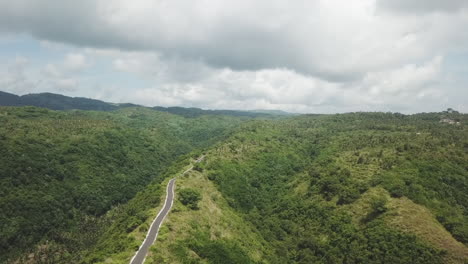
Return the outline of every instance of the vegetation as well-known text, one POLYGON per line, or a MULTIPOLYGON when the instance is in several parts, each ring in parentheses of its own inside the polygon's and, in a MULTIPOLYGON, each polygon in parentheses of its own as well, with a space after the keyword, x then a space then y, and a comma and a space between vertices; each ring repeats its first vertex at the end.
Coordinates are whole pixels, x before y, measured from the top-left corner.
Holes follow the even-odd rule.
POLYGON ((36 263, 46 260, 52 263, 127 263, 141 243, 165 196, 165 186, 170 178, 177 176, 174 207, 161 228, 157 242, 152 248, 147 259, 148 263, 467 263, 468 254, 468 116, 454 111, 408 115, 385 113, 356 113, 333 115, 306 115, 277 119, 252 119, 247 116, 208 114, 198 111, 176 115, 147 108, 129 107, 107 112, 89 111, 54 111, 33 107, 0 107, 0 123, 0 261, 15 260, 29 252, 34 252, 28 261, 36 263), (180 176, 202 151, 207 155, 190 173, 180 176), (448 119, 456 122, 439 122, 448 119))
POLYGON ((183 155, 165 171, 161 178, 166 179, 163 183, 156 179, 140 192, 137 193, 135 197, 125 204, 119 205, 111 209, 103 218, 107 220, 107 226, 103 228, 104 232, 100 235, 94 245, 81 252, 81 256, 73 261, 80 263, 128 263, 131 258, 142 243, 153 220, 163 205, 166 193, 165 190, 168 180, 178 174, 183 167, 187 165, 188 155, 183 155))
POLYGON ((185 189, 181 189, 178 193, 179 197, 179 201, 184 205, 193 210, 199 209, 198 204, 202 197, 200 192, 196 190, 187 188, 185 189))
MULTIPOLYGON (((27 251, 53 252, 54 257, 58 251, 61 258, 81 258, 80 254, 96 242, 116 216, 105 214, 113 207, 125 203, 151 182, 158 186, 164 179, 164 172, 179 156, 199 148, 206 147, 224 138, 230 130, 243 121, 240 117, 206 116, 189 119, 144 108, 126 108, 112 112, 91 112, 77 111, 61 112, 32 107, 0 107, 0 192, 0 262, 22 255, 27 251)), ((145 198, 149 203, 122 213, 129 216, 120 227, 129 232, 149 217, 140 210, 146 206, 152 207, 158 200, 145 198)), ((152 190, 159 190, 155 186, 151 185, 152 190)))
POLYGON ((179 177, 176 182, 178 196, 183 189, 190 189, 200 193, 202 198, 198 204, 199 210, 191 210, 178 201, 174 203, 173 208, 160 230, 157 242, 153 246, 147 259, 147 263, 259 263, 268 256, 272 254, 270 247, 264 239, 260 236, 251 223, 243 219, 231 208, 213 183, 208 180, 205 174, 196 171, 192 171, 183 177, 179 177))
POLYGON ((241 131, 208 153, 205 169, 209 179, 214 181, 231 206, 258 229, 263 238, 275 248, 275 253, 268 261, 272 263, 440 263, 444 262, 464 263, 468 258, 466 227, 468 220, 468 148, 467 116, 456 113, 424 114, 409 116, 397 114, 371 113, 355 113, 342 115, 316 116, 311 115, 280 121, 260 121, 244 125, 241 131), (420 222, 441 223, 450 233, 438 232, 442 237, 435 238, 418 231, 425 227, 405 226, 394 223, 397 213, 405 204, 396 202, 406 197, 430 210, 430 214, 419 214, 420 222), (448 114, 462 121, 462 125, 451 125, 438 122, 448 114), (369 196, 362 202, 363 195, 374 190, 382 190, 382 193, 369 196), (450 245, 457 245, 458 251, 454 251, 450 245), (436 216, 433 222, 431 214, 436 216), (441 239, 448 243, 439 243, 441 239))

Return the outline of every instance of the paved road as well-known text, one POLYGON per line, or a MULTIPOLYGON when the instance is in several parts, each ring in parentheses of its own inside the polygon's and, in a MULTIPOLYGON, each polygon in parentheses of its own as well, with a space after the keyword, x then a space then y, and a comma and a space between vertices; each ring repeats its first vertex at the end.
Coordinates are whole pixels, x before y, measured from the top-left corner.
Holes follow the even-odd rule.
MULTIPOLYGON (((169 182, 167 186, 166 195, 166 199, 163 207, 158 214, 151 225, 146 237, 142 244, 132 259, 131 258, 130 264, 143 264, 146 258, 147 253, 150 246, 154 243, 156 239, 161 225, 165 218, 169 212, 173 204, 174 192, 174 187, 176 178, 172 178, 169 182)), ((203 160, 205 156, 203 155, 194 162, 198 163, 203 160)), ((183 175, 192 170, 194 166, 192 166, 181 174, 183 175)))
POLYGON ((160 226, 172 207, 174 195, 174 189, 175 177, 168 182, 167 188, 167 193, 165 202, 163 207, 151 225, 151 226, 145 239, 137 252, 133 258, 131 259, 130 264, 140 264, 144 263, 149 247, 153 244, 157 237, 159 230, 160 226))

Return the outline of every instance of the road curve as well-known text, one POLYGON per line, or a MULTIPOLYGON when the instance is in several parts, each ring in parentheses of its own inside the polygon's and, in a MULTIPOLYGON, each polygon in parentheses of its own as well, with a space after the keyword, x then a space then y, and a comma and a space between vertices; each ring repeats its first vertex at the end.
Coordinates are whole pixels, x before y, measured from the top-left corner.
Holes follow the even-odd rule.
MULTIPOLYGON (((130 264, 143 264, 145 260, 150 246, 155 242, 161 225, 165 218, 169 212, 173 204, 174 194, 174 187, 176 178, 172 178, 169 182, 167 186, 166 195, 166 199, 163 207, 158 214, 151 225, 145 239, 140 247, 136 253, 130 261, 130 264)), ((204 159, 205 155, 203 155, 194 162, 199 163, 204 159)), ((182 173, 183 175, 192 170, 194 166, 192 166, 182 173)))
POLYGON ((142 244, 132 259, 131 258, 130 264, 143 264, 144 262, 150 246, 154 243, 157 237, 159 230, 160 226, 169 212, 173 204, 174 193, 175 177, 169 181, 167 186, 166 199, 163 207, 158 214, 151 225, 146 237, 142 244))

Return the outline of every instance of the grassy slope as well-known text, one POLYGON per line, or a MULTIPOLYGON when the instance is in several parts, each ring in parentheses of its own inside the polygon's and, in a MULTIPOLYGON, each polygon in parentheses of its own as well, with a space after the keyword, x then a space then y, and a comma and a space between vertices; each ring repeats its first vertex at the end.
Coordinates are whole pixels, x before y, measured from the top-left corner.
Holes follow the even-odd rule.
MULTIPOLYGON (((176 175, 188 168, 188 160, 190 160, 190 155, 185 155, 178 158, 164 173, 161 178, 165 180, 160 181, 156 179, 152 182, 127 203, 117 206, 108 212, 108 217, 112 219, 104 234, 100 236, 99 240, 94 247, 89 249, 80 263, 128 263, 131 258, 139 247, 144 239, 150 225, 164 203, 166 186, 169 180, 176 175)), ((196 152, 191 155, 196 156, 200 153, 196 152)))
POLYGON ((389 216, 387 220, 390 225, 406 232, 412 233, 423 240, 428 242, 437 248, 443 249, 447 252, 446 263, 465 263, 468 259, 468 247, 455 239, 440 223, 428 209, 420 205, 416 204, 406 197, 401 197, 403 198, 392 199, 389 204, 389 216))
MULTIPOLYGON (((100 258, 100 263, 128 263, 135 251, 145 238, 148 228, 160 209, 165 196, 165 190, 163 190, 170 178, 177 176, 176 187, 176 195, 173 208, 161 227, 156 243, 151 247, 146 262, 151 263, 209 263, 210 255, 203 255, 204 249, 198 247, 194 242, 197 238, 204 246, 208 240, 220 242, 213 245, 218 253, 224 249, 227 255, 221 263, 240 263, 236 261, 230 262, 227 258, 247 260, 253 263, 264 263, 265 255, 271 255, 271 249, 250 223, 244 220, 230 207, 211 181, 207 179, 206 175, 197 171, 192 171, 182 176, 182 172, 189 167, 183 165, 186 160, 178 163, 167 177, 165 181, 158 185, 158 190, 144 190, 149 195, 158 195, 160 202, 149 206, 144 210, 148 216, 147 220, 128 233, 122 232, 118 240, 130 241, 118 251, 106 250, 112 248, 116 241, 115 237, 104 236, 105 238, 84 262, 92 262, 100 258), (200 191, 203 199, 199 202, 199 209, 195 210, 190 209, 180 203, 177 199, 177 191, 186 188, 191 188, 200 191)), ((131 200, 129 204, 141 203, 137 198, 131 200)))
MULTIPOLYGON (((203 199, 199 202, 199 210, 193 210, 186 207, 178 201, 174 204, 174 208, 162 228, 157 242, 151 249, 151 253, 148 258, 148 263, 214 263, 213 255, 205 254, 204 248, 198 248, 193 239, 203 240, 199 243, 206 243, 205 238, 210 240, 213 245, 217 245, 222 251, 224 244, 234 245, 235 250, 238 250, 243 255, 247 256, 247 259, 253 263, 266 263, 265 256, 271 254, 271 249, 249 222, 245 221, 230 207, 211 181, 208 180, 206 175, 197 171, 192 171, 177 180, 177 189, 189 188, 201 191, 203 199)), ((223 258, 223 263, 237 263, 234 257, 230 256, 223 258)), ((230 251, 232 248, 227 247, 230 251)))
POLYGON ((376 187, 370 189, 365 193, 358 200, 351 204, 343 207, 342 209, 352 213, 354 220, 359 226, 372 212, 371 205, 371 201, 377 197, 385 196, 389 201, 387 205, 388 211, 380 216, 388 225, 404 232, 410 233, 415 235, 422 240, 426 241, 434 247, 441 249, 447 252, 444 263, 464 263, 468 258, 468 248, 457 240, 441 225, 430 211, 425 207, 417 204, 405 197, 396 198, 392 198, 386 190, 380 187, 376 187))

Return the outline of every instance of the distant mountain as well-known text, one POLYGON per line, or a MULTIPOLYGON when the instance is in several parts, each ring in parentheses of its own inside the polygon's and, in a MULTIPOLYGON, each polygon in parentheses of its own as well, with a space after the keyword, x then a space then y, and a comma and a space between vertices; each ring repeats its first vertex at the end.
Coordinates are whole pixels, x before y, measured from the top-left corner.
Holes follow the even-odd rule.
POLYGON ((22 105, 21 102, 21 97, 16 95, 0 91, 0 105, 5 106, 17 106, 22 105))
POLYGON ((76 97, 70 97, 62 95, 50 93, 29 94, 21 96, 16 95, 4 92, 0 92, 0 105, 5 106, 34 106, 46 108, 54 110, 67 110, 71 109, 88 110, 109 111, 118 109, 120 106, 112 104, 98 100, 86 98, 76 97))
POLYGON ((286 112, 287 111, 277 110, 270 110, 259 109, 255 110, 249 110, 249 112, 257 113, 261 113, 274 115, 283 116, 289 116, 298 115, 298 114, 286 112))
POLYGON ((194 108, 172 107, 163 107, 157 106, 152 109, 159 111, 166 112, 182 116, 191 118, 196 117, 203 115, 216 115, 241 116, 254 118, 257 117, 271 117, 273 114, 256 112, 247 111, 225 110, 206 110, 198 108, 194 108))
MULTIPOLYGON (((50 93, 27 94, 27 95, 20 96, 0 91, 0 106, 33 106, 46 108, 54 110, 68 110, 75 109, 82 110, 111 111, 128 107, 143 107, 139 105, 130 103, 115 104, 93 99, 78 97, 70 97, 62 95, 50 93)), ((198 108, 170 107, 164 107, 156 106, 149 109, 170 113, 185 117, 193 118, 205 115, 221 115, 254 118, 261 117, 268 118, 277 115, 285 115, 271 112, 272 113, 249 111, 221 110, 205 110, 198 108)))

